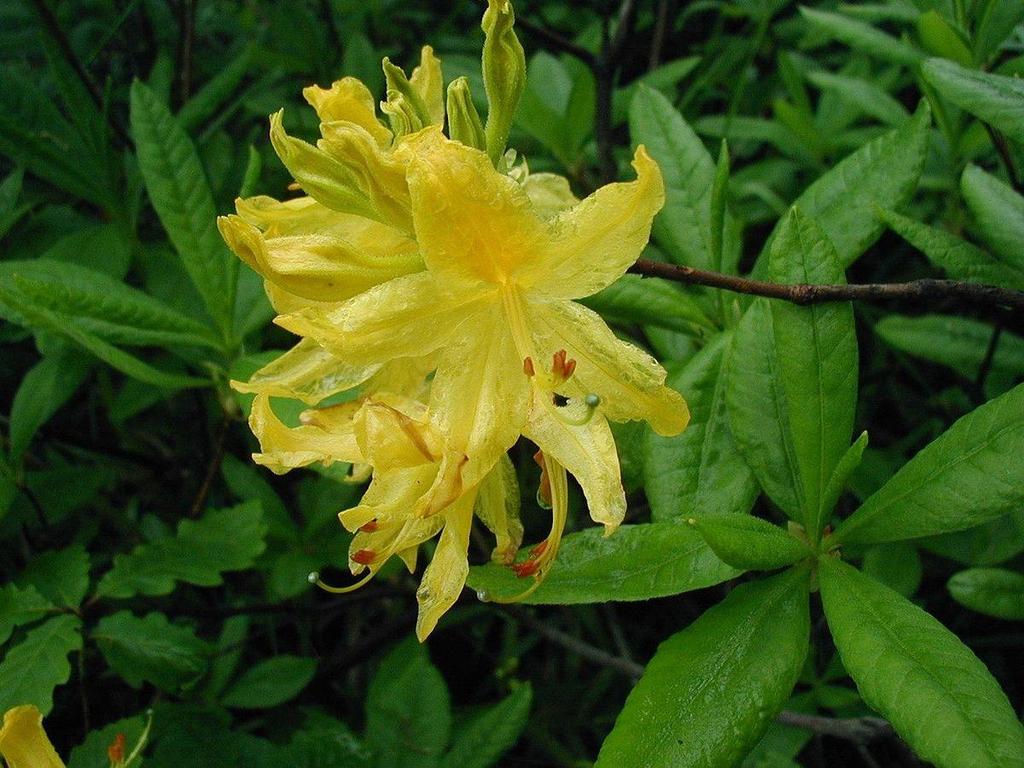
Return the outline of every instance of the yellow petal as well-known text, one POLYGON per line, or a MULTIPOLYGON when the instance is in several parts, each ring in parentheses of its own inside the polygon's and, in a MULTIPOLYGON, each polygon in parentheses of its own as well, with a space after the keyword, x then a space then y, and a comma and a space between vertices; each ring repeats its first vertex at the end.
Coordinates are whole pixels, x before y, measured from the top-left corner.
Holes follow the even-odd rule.
POLYGON ((548 355, 565 348, 569 357, 578 361, 575 373, 566 386, 566 393, 582 397, 592 392, 601 398, 599 410, 609 418, 617 421, 639 419, 647 420, 658 434, 673 435, 682 432, 689 420, 689 414, 685 401, 677 392, 664 385, 666 373, 656 360, 638 347, 618 339, 599 315, 574 302, 562 300, 545 301, 534 296, 528 307, 528 317, 537 347, 548 355))
POLYGON ((480 315, 462 328, 464 335, 445 350, 431 385, 430 406, 431 417, 438 430, 447 439, 446 454, 457 461, 463 456, 467 457, 459 468, 462 486, 467 488, 479 483, 518 438, 528 410, 529 384, 502 313, 494 310, 480 315))
MULTIPOLYGON (((346 529, 354 532, 372 521, 380 521, 385 525, 400 523, 412 518, 412 509, 425 491, 433 482, 437 472, 437 466, 433 464, 422 464, 417 466, 375 472, 373 478, 358 505, 340 512, 339 519, 346 529)), ((442 521, 436 516, 437 525, 442 521)))
POLYGON ((374 97, 363 83, 356 78, 346 77, 333 83, 328 90, 313 85, 304 89, 303 94, 306 100, 317 112, 319 118, 322 123, 342 120, 355 124, 367 131, 380 146, 385 147, 391 144, 392 134, 377 118, 374 97))
POLYGON ((272 410, 269 396, 258 394, 253 403, 248 425, 259 441, 262 453, 253 454, 253 460, 277 474, 283 474, 291 469, 319 462, 329 465, 337 461, 353 463, 363 460, 354 436, 352 418, 359 407, 359 403, 349 403, 339 406, 332 419, 333 429, 327 430, 310 424, 292 428, 287 427, 272 410))
POLYGON ((301 298, 324 302, 339 302, 394 277, 422 270, 422 262, 415 250, 415 244, 403 238, 381 243, 372 249, 354 247, 348 240, 325 233, 266 237, 239 216, 218 217, 218 227, 225 241, 236 255, 261 275, 286 291, 301 298))
POLYGON ((321 124, 322 139, 318 143, 318 147, 343 164, 353 175, 359 188, 365 192, 385 220, 406 231, 410 231, 412 226, 408 188, 406 182, 406 166, 390 153, 384 153, 368 132, 359 127, 343 121, 321 124))
POLYGON ((432 559, 424 574, 417 592, 419 611, 416 627, 417 638, 422 642, 432 632, 440 618, 457 600, 464 586, 469 570, 467 554, 475 493, 469 492, 460 497, 445 515, 444 528, 432 559))
POLYGON ((445 117, 443 86, 443 77, 440 60, 435 56, 431 46, 426 45, 421 48, 421 62, 413 71, 409 81, 418 93, 424 104, 432 125, 442 125, 445 117))
POLYGON ((428 421, 425 405, 400 396, 381 393, 367 399, 355 418, 355 434, 362 453, 375 468, 385 470, 437 462, 440 457, 442 438, 428 421))
POLYGON ((313 339, 354 366, 377 364, 404 357, 420 357, 446 345, 458 326, 478 311, 485 298, 478 292, 443 293, 437 280, 430 273, 417 273, 394 279, 363 292, 329 312, 311 309, 279 317, 274 321, 295 334, 313 339))
POLYGON ((376 207, 366 192, 359 187, 358 179, 345 165, 322 150, 287 134, 282 124, 283 110, 271 116, 270 138, 275 150, 282 162, 304 191, 318 202, 335 211, 355 214, 390 223, 376 207))
POLYGON ((605 525, 608 533, 622 522, 626 509, 626 501, 621 479, 620 467, 614 439, 606 419, 598 414, 582 425, 569 424, 559 413, 558 409, 544 393, 535 392, 529 420, 522 434, 533 442, 547 455, 553 458, 577 479, 584 493, 592 519, 605 525))
POLYGON ((5 713, 2 728, 0 732, 0 753, 9 768, 64 768, 64 764, 53 747, 42 726, 42 715, 38 708, 33 705, 24 705, 10 709, 5 713))
POLYGON ((344 362, 310 339, 304 339, 295 346, 253 374, 248 382, 232 381, 232 386, 236 391, 297 399, 305 403, 313 405, 332 395, 348 390, 362 383, 378 372, 380 365, 355 366, 344 362))
POLYGON ((392 556, 404 553, 406 562, 409 562, 408 551, 433 538, 441 530, 444 520, 439 516, 432 518, 409 517, 398 521, 384 522, 381 528, 372 532, 357 532, 350 544, 350 569, 353 574, 358 574, 368 567, 373 572, 379 570, 392 556), (364 565, 360 553, 372 559, 364 565))
POLYGON ((498 463, 484 479, 478 489, 475 513, 496 538, 496 546, 492 554, 492 559, 507 565, 513 561, 522 542, 523 528, 519 515, 520 507, 520 492, 515 468, 507 455, 500 458, 498 463))
POLYGON ((549 219, 577 204, 579 200, 573 193, 566 178, 556 174, 548 173, 531 173, 522 182, 522 186, 529 198, 537 215, 544 219, 549 219))
POLYGON ((426 265, 445 283, 466 285, 484 281, 499 284, 535 261, 544 233, 542 223, 534 213, 527 193, 512 179, 495 171, 485 153, 446 139, 437 131, 425 131, 406 142, 396 151, 409 157, 408 179, 416 233, 426 265))
POLYGON ((648 241, 653 218, 664 204, 664 184, 658 167, 641 145, 636 151, 633 163, 638 175, 634 182, 607 184, 575 206, 557 215, 549 221, 549 233, 543 256, 532 270, 521 278, 521 284, 533 286, 553 297, 578 298, 593 294, 617 280, 639 256, 648 241))

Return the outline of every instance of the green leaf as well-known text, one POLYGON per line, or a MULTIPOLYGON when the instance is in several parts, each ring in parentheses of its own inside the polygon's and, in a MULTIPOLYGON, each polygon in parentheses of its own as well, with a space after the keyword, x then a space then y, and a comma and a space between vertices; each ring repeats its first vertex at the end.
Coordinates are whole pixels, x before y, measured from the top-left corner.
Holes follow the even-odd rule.
POLYGON ((1019 508, 1008 514, 967 530, 919 539, 916 543, 928 551, 965 565, 974 566, 989 566, 1004 563, 1024 551, 1024 508, 1019 508))
POLYGON ((138 80, 131 86, 131 126, 137 149, 139 166, 151 201, 165 229, 206 306, 225 339, 230 338, 238 261, 228 252, 216 229, 216 211, 209 185, 190 139, 167 108, 150 89, 138 80))
POLYGON ((315 675, 317 663, 315 659, 288 655, 278 655, 255 664, 250 668, 224 693, 220 703, 228 707, 248 709, 261 709, 275 707, 296 697, 309 683, 315 675))
POLYGON ((30 443, 37 430, 48 421, 72 396, 85 379, 91 367, 91 359, 74 348, 61 345, 27 372, 18 386, 11 408, 9 434, 11 459, 17 461, 30 443))
POLYGON ((653 236, 675 263, 706 269, 714 269, 710 245, 710 215, 711 195, 716 173, 715 163, 702 142, 667 98, 660 93, 646 86, 640 86, 630 105, 629 114, 630 137, 634 145, 643 144, 661 169, 665 185, 666 203, 655 219, 652 230, 653 236))
POLYGON ((53 604, 31 586, 19 588, 13 584, 7 584, 0 588, 0 646, 6 644, 14 629, 19 626, 32 623, 46 616, 54 610, 53 604))
POLYGON ((951 278, 983 283, 995 284, 1024 291, 1024 269, 1017 269, 996 259, 980 248, 945 230, 934 228, 889 210, 879 210, 878 215, 891 229, 924 254, 934 264, 945 271, 951 278))
MULTIPOLYGON (((606 539, 602 530, 595 528, 567 535, 561 542, 556 563, 541 585, 522 602, 530 604, 575 604, 640 600, 677 594, 714 585, 735 577, 740 572, 720 562, 698 533, 681 521, 639 525, 624 525, 606 539)), ((509 568, 495 563, 470 568, 467 584, 486 597, 510 597, 521 593, 532 583, 516 577, 509 568)))
POLYGON ((81 648, 81 621, 77 616, 63 615, 52 618, 30 631, 22 641, 8 650, 0 666, 0 710, 5 711, 13 707, 26 704, 33 704, 45 715, 51 711, 53 689, 67 681, 70 675, 70 665, 67 659, 68 654, 81 648))
POLYGON ((242 660, 250 627, 250 617, 244 614, 229 617, 225 620, 216 643, 216 649, 203 683, 200 696, 204 700, 217 700, 229 684, 242 660))
POLYGON ((429 660, 425 647, 410 639, 395 647, 385 656, 370 684, 366 700, 366 726, 365 743, 372 753, 374 768, 432 768, 437 765, 448 742, 451 723, 449 695, 443 678, 429 660))
POLYGON ((1016 26, 1024 19, 1024 3, 1020 0, 982 0, 975 14, 976 22, 973 38, 976 62, 985 63, 1000 46, 1011 34, 1016 26))
POLYGON ((17 202, 22 190, 23 170, 19 167, 10 173, 0 184, 0 238, 6 235, 11 229, 30 209, 30 204, 26 203, 19 206, 17 202))
POLYGON ((842 660, 866 703, 885 717, 922 759, 943 768, 998 768, 1019 763, 1024 751, 1024 731, 1006 697, 983 663, 937 620, 895 592, 836 559, 823 556, 818 570, 824 611, 842 660))
POLYGON ((890 126, 901 126, 910 116, 905 107, 878 85, 865 79, 834 74, 824 71, 807 73, 807 79, 822 90, 834 93, 843 100, 855 106, 866 114, 890 126))
POLYGON ((127 598, 139 594, 154 596, 171 593, 177 581, 203 586, 215 586, 222 583, 222 573, 251 567, 256 557, 264 551, 265 527, 259 502, 248 502, 231 508, 209 511, 198 521, 184 520, 178 525, 177 535, 141 545, 128 554, 115 554, 112 568, 100 580, 97 590, 99 596, 111 598, 127 598))
MULTIPOLYGON (((927 152, 930 120, 930 113, 926 102, 922 102, 914 116, 900 127, 867 143, 820 177, 801 194, 793 205, 817 223, 835 246, 841 267, 847 267, 862 254, 881 234, 883 226, 876 216, 876 207, 895 208, 903 204, 916 188, 927 152)), ((770 243, 777 234, 777 229, 766 246, 765 254, 770 251, 770 243)))
POLYGON ((924 76, 943 96, 1017 142, 1024 142, 1024 84, 1019 79, 965 68, 951 61, 940 59, 930 59, 924 64, 922 71, 924 76))
POLYGON ((11 311, 22 322, 36 330, 56 333, 69 339, 85 349, 107 364, 127 375, 151 385, 168 389, 176 389, 209 386, 210 382, 204 379, 172 373, 154 367, 83 329, 75 320, 43 308, 30 299, 4 285, 0 285, 0 315, 5 310, 11 311))
POLYGON ((45 259, 0 262, 0 276, 13 282, 19 293, 39 306, 73 318, 79 327, 114 344, 133 345, 184 345, 220 349, 219 342, 209 329, 148 295, 100 272, 73 264, 45 259))
POLYGON ((687 519, 688 523, 697 529, 714 552, 724 563, 743 570, 771 570, 791 565, 813 555, 812 551, 805 542, 799 540, 778 526, 760 518, 746 515, 716 515, 687 519))
POLYGON ((647 431, 643 464, 645 493, 652 509, 652 518, 656 523, 677 517, 712 512, 747 513, 757 496, 757 485, 751 470, 737 448, 729 426, 725 398, 727 383, 727 362, 732 334, 724 333, 716 336, 681 369, 670 373, 666 383, 686 395, 691 413, 691 420, 686 430, 676 437, 663 437, 647 431))
POLYGON ((249 71, 253 52, 253 46, 248 46, 235 57, 219 68, 216 74, 208 81, 181 107, 176 116, 176 121, 184 132, 191 133, 216 114, 223 104, 236 90, 238 86, 249 71))
POLYGON ((836 530, 832 540, 838 543, 879 543, 966 529, 1010 512, 1024 501, 1024 462, 1019 460, 1024 451, 1024 388, 1022 384, 964 416, 915 456, 836 530))
POLYGON ((516 124, 540 142, 568 169, 578 166, 583 145, 593 128, 595 96, 595 82, 591 70, 580 62, 569 57, 558 58, 541 51, 531 58, 527 71, 526 85, 515 118, 516 124))
POLYGON ((961 181, 961 191, 968 208, 971 212, 978 235, 1002 261, 1017 271, 1024 271, 1024 198, 1004 183, 976 166, 970 164, 964 171, 961 181))
POLYGON ((503 753, 514 746, 526 724, 532 700, 532 690, 528 681, 518 687, 502 701, 479 711, 455 733, 452 746, 439 763, 440 768, 486 768, 497 764, 503 753))
POLYGON ((600 313, 610 320, 654 326, 698 335, 704 329, 714 329, 714 325, 691 295, 667 281, 656 278, 642 278, 637 275, 624 275, 605 289, 582 300, 584 305, 600 313))
POLYGON ((19 574, 15 582, 20 588, 33 587, 54 605, 71 608, 78 608, 88 591, 90 562, 88 554, 82 545, 76 544, 61 550, 53 550, 35 555, 24 570, 19 574))
POLYGON ((806 570, 795 570, 739 586, 687 628, 663 643, 645 669, 644 675, 630 694, 596 761, 595 768, 723 768, 737 764, 763 733, 789 697, 801 671, 808 650, 809 618, 806 570))
POLYGON ((788 408, 776 351, 772 314, 768 300, 757 299, 748 307, 734 333, 726 374, 726 400, 730 429, 737 446, 765 492, 790 518, 799 520, 804 503, 800 494, 802 486, 792 442, 788 408))
POLYGON ((95 167, 94 159, 73 127, 66 121, 44 89, 40 88, 36 77, 9 64, 0 70, 0 92, 3 96, 3 108, 0 112, 0 154, 11 158, 30 172, 75 196, 91 202, 106 210, 112 211, 120 207, 117 195, 105 185, 106 175, 95 167))
POLYGON ((920 585, 923 573, 922 562, 916 546, 905 541, 870 546, 865 550, 861 567, 864 573, 906 597, 911 597, 917 590, 920 585))
POLYGON ((837 464, 826 486, 823 494, 822 509, 824 513, 822 520, 823 524, 827 522, 831 513, 834 509, 847 485, 853 472, 860 466, 868 441, 868 434, 865 430, 849 447, 837 464))
POLYGON ((925 56, 911 45, 890 36, 865 23, 837 13, 817 10, 801 6, 800 14, 814 27, 821 29, 834 38, 854 49, 868 54, 872 57, 914 68, 924 60, 925 56))
POLYGON ((948 588, 952 596, 961 604, 968 608, 983 614, 1007 620, 1024 620, 1024 574, 1000 568, 972 568, 955 574, 948 582, 948 588))
MULTIPOLYGON (((126 742, 127 752, 131 752, 146 728, 146 719, 144 714, 122 719, 90 732, 82 744, 71 750, 67 768, 101 768, 109 763, 107 750, 119 734, 123 734, 126 742)), ((124 768, 141 768, 143 757, 139 756, 125 764, 124 768)))
MULTIPOLYGON (((852 307, 848 302, 800 307, 784 301, 775 301, 770 304, 777 359, 785 396, 791 440, 801 483, 798 495, 803 501, 803 519, 810 539, 816 542, 826 518, 831 512, 827 490, 834 471, 849 447, 857 395, 858 355, 852 307)), ((844 284, 845 276, 830 242, 812 220, 794 207, 777 228, 769 254, 769 273, 773 282, 788 284, 844 284)))
POLYGON ((163 691, 173 692, 197 680, 205 671, 212 648, 198 637, 189 628, 171 623, 163 613, 150 613, 140 619, 127 610, 100 619, 91 637, 97 644, 110 667, 132 687, 137 688, 147 681, 163 691))
MULTIPOLYGON (((929 315, 910 317, 891 315, 875 324, 875 332, 890 346, 912 355, 951 367, 963 376, 975 378, 984 359, 994 330, 991 325, 975 320, 953 316, 929 315)), ((1013 376, 1024 372, 1024 339, 1003 330, 991 362, 992 370, 1013 376)))

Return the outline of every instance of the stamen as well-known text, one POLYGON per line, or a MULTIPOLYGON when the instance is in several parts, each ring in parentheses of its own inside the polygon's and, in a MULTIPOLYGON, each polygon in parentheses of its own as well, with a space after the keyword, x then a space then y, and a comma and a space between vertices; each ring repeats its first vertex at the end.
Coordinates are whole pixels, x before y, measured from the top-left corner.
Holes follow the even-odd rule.
POLYGON ((531 377, 535 376, 535 370, 533 361, 531 357, 528 356, 523 359, 523 371, 526 376, 531 377))
POLYGON ((583 426, 590 422, 594 415, 601 401, 599 396, 592 393, 588 393, 583 400, 583 407, 582 411, 575 415, 571 415, 568 407, 557 407, 554 409, 557 417, 564 423, 571 426, 583 426))
POLYGON ((376 553, 372 550, 368 549, 361 549, 350 555, 352 561, 361 565, 368 565, 372 563, 376 557, 376 553))
POLYGON ((379 530, 379 524, 376 519, 374 519, 357 528, 360 531, 366 533, 371 533, 379 530))
POLYGON ((333 594, 345 594, 357 590, 373 578, 374 572, 370 572, 360 580, 353 584, 346 587, 337 587, 329 585, 322 581, 318 572, 314 571, 309 574, 308 581, 326 592, 333 594))

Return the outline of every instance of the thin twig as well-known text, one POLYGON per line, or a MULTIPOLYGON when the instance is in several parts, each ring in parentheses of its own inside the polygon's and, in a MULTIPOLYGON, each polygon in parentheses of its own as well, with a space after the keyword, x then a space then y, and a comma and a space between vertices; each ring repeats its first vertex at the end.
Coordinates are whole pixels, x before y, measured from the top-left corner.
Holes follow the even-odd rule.
POLYGON ((987 346, 986 351, 977 373, 975 380, 975 387, 983 401, 984 386, 988 376, 992 368, 994 359, 1003 330, 1002 323, 997 323, 994 327, 987 346))
POLYGON ((502 606, 502 610, 518 622, 545 638, 585 658, 598 664, 620 672, 635 680, 640 679, 644 669, 643 665, 607 652, 576 637, 544 623, 525 610, 514 606, 502 606))
POLYGON ((214 451, 199 489, 192 503, 189 514, 192 518, 197 517, 202 512, 213 483, 220 468, 225 452, 225 444, 231 420, 230 416, 225 414, 219 426, 214 445, 214 451))
POLYGON ((652 71, 658 67, 660 62, 668 25, 670 0, 659 0, 656 15, 656 19, 652 39, 648 63, 648 71, 652 71))
POLYGON ((179 26, 178 59, 177 66, 179 74, 179 104, 183 105, 190 99, 192 84, 192 53, 195 28, 196 8, 199 0, 179 0, 179 26))
POLYGON ((74 51, 58 20, 48 5, 45 0, 33 0, 33 5, 41 22, 49 35, 58 48, 62 56, 74 72, 101 114, 106 114, 108 124, 121 142, 127 146, 131 146, 131 141, 124 129, 104 107, 104 95, 98 84, 92 79, 74 51))
POLYGON ((517 26, 546 43, 548 47, 558 51, 567 53, 579 59, 589 66, 593 67, 597 61, 593 53, 556 32, 533 22, 523 16, 518 16, 516 20, 517 26))
POLYGON ((867 744, 879 739, 893 737, 895 733, 891 725, 883 719, 874 717, 836 718, 784 710, 776 718, 779 723, 807 730, 819 735, 825 735, 843 739, 858 744, 867 744))
POLYGON ((807 305, 845 301, 859 301, 869 303, 900 301, 919 304, 953 300, 965 304, 990 310, 994 307, 1001 307, 1017 313, 1024 313, 1024 292, 988 285, 952 280, 923 279, 900 283, 879 283, 842 285, 782 284, 761 281, 688 267, 640 259, 628 271, 644 276, 658 277, 687 284, 713 287, 750 295, 779 299, 800 305, 807 305))
POLYGON ((1020 180, 1014 159, 1006 138, 1002 133, 986 122, 984 124, 992 142, 1000 157, 1006 170, 1008 178, 1014 190, 1018 192, 1024 192, 1021 186, 1020 180))

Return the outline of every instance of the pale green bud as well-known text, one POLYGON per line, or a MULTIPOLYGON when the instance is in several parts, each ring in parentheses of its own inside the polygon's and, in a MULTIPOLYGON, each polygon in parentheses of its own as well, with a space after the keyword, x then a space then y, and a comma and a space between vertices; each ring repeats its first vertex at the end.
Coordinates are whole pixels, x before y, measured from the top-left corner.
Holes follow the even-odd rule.
POLYGON ((427 106, 420 94, 407 77, 404 71, 385 57, 381 63, 385 75, 387 87, 387 100, 381 103, 382 111, 387 115, 393 134, 398 137, 417 131, 431 124, 432 120, 427 106))
POLYGON ((468 146, 483 150, 486 149, 485 129, 471 97, 471 93, 468 79, 463 76, 452 81, 449 85, 447 91, 447 112, 450 138, 468 146))
POLYGON ((514 31, 514 12, 510 0, 488 0, 488 8, 483 15, 482 28, 485 34, 482 63, 483 75, 488 102, 488 113, 485 131, 487 153, 496 167, 504 152, 512 121, 526 82, 526 65, 524 51, 514 31))

